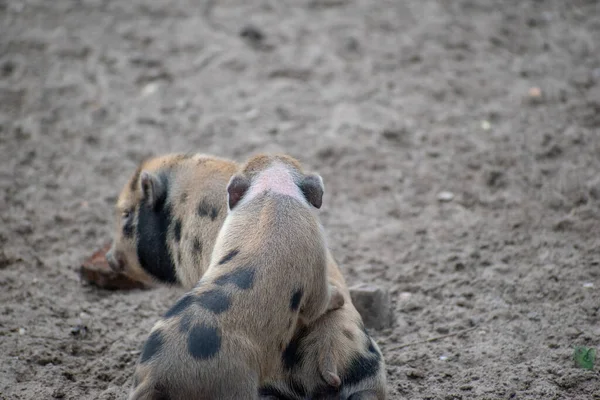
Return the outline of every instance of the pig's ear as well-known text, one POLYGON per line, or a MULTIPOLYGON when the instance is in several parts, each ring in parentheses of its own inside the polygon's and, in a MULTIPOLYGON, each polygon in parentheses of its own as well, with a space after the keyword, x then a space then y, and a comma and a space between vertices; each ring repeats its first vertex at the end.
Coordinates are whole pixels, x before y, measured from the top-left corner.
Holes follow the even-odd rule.
POLYGON ((140 175, 140 187, 143 201, 151 208, 154 209, 159 203, 163 201, 166 194, 166 190, 165 183, 156 175, 148 171, 142 171, 140 175))
POLYGON ((250 183, 249 179, 244 176, 240 175, 234 175, 230 180, 227 186, 228 200, 228 204, 229 210, 233 209, 243 197, 249 188, 250 187, 250 183))
POLYGON ((322 204, 322 200, 324 192, 324 186, 323 181, 321 176, 317 174, 309 174, 302 179, 299 186, 307 201, 316 208, 319 209, 322 204))

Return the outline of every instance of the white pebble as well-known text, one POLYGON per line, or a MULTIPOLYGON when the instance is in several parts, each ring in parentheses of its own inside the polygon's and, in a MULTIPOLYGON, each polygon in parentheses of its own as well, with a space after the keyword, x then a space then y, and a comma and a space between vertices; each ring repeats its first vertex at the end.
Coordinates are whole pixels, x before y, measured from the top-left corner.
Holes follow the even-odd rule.
POLYGON ((481 123, 481 128, 485 131, 489 131, 491 129, 491 125, 489 121, 485 120, 484 119, 481 123))
POLYGON ((594 287, 594 283, 592 282, 587 282, 583 284, 583 287, 586 288, 592 288, 594 287))
POLYGON ((447 357, 449 356, 443 355, 439 357, 439 360, 444 361, 445 361, 449 358, 447 357))
POLYGON ((454 194, 451 192, 447 191, 443 191, 439 193, 437 197, 438 201, 443 202, 449 202, 453 200, 454 198, 454 194))
POLYGON ((156 92, 158 89, 158 84, 156 83, 148 83, 142 90, 142 94, 143 96, 147 96, 152 94, 156 92))
POLYGON ((407 301, 412 297, 412 293, 408 292, 403 292, 399 294, 399 300, 402 301, 407 301))
POLYGON ((19 328, 18 332, 19 334, 20 335, 24 335, 26 331, 24 328, 19 328))

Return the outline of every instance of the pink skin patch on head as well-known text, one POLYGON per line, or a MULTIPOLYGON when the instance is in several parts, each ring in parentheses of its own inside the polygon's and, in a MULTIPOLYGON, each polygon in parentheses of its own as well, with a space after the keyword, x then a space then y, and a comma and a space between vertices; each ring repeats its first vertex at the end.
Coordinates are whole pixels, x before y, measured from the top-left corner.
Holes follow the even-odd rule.
POLYGON ((267 191, 269 191, 289 196, 304 202, 305 200, 302 193, 294 181, 294 177, 291 171, 284 165, 279 163, 275 163, 265 170, 261 172, 254 178, 250 188, 244 197, 244 200, 248 201, 257 196, 267 191))

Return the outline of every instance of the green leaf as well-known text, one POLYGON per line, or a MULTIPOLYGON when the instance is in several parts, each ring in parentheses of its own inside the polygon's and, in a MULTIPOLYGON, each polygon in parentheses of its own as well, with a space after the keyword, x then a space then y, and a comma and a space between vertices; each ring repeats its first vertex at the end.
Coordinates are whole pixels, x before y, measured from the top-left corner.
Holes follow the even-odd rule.
POLYGON ((592 370, 594 366, 596 355, 596 351, 594 348, 590 348, 583 346, 577 346, 574 351, 573 357, 577 367, 589 370, 592 370))

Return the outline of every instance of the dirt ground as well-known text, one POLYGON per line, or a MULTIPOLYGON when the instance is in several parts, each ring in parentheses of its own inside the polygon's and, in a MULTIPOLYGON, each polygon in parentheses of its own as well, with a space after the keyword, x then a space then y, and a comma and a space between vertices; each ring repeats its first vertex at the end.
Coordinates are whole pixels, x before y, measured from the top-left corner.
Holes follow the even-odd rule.
POLYGON ((385 354, 391 399, 600 399, 600 371, 575 368, 572 356, 575 345, 600 346, 600 2, 593 0, 457 0, 263 0, 259 1, 127 0, 0 0, 0 399, 125 399, 140 347, 154 322, 181 293, 168 287, 151 291, 107 292, 81 284, 77 273, 80 262, 110 238, 113 201, 138 161, 148 155, 176 151, 200 151, 241 159, 259 151, 288 151, 322 174, 327 190, 322 216, 334 251, 350 283, 372 282, 390 289, 395 313, 393 328, 374 333, 385 354), (434 342, 412 343, 447 334, 456 334, 434 342))

